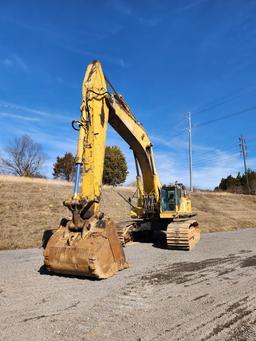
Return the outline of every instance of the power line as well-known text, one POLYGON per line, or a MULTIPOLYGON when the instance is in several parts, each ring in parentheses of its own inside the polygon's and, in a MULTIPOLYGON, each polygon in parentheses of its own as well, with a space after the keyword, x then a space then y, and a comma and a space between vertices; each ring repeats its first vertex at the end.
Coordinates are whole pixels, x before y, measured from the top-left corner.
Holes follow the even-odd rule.
POLYGON ((221 116, 215 119, 210 120, 199 123, 193 125, 193 127, 198 127, 203 126, 219 121, 235 116, 240 115, 243 113, 255 110, 256 108, 256 106, 252 106, 254 107, 250 107, 231 114, 226 114, 228 115, 221 116))
POLYGON ((223 153, 233 151, 237 150, 236 149, 236 148, 233 144, 231 148, 231 145, 230 147, 225 149, 221 149, 215 148, 214 150, 210 150, 203 152, 198 151, 194 150, 193 153, 195 155, 199 154, 201 156, 207 155, 206 156, 219 153, 223 153))
POLYGON ((233 153, 228 155, 217 155, 207 158, 199 158, 195 160, 195 163, 204 162, 219 160, 220 162, 223 159, 235 156, 239 156, 238 152, 235 152, 237 153, 233 153))
POLYGON ((221 163, 222 161, 226 161, 230 160, 230 161, 234 159, 234 157, 239 156, 239 153, 236 153, 232 154, 226 157, 220 158, 215 158, 202 160, 194 162, 193 165, 196 166, 204 165, 206 163, 211 163, 216 162, 221 163))
POLYGON ((186 129, 183 130, 183 131, 174 135, 170 136, 170 140, 171 139, 184 134, 186 131, 186 129))
MULTIPOLYGON (((192 125, 192 127, 196 127, 195 128, 211 124, 222 120, 227 119, 231 117, 237 116, 242 114, 248 112, 255 110, 256 110, 256 106, 252 106, 254 107, 249 107, 233 113, 221 116, 217 118, 202 122, 197 123, 192 125)), ((186 129, 183 130, 183 131, 172 136, 169 138, 173 138, 181 135, 185 133, 186 129)))
MULTIPOLYGON (((178 127, 183 123, 185 123, 185 116, 175 124, 172 128, 174 130, 178 128, 176 127, 178 127)), ((174 138, 183 134, 187 131, 186 130, 185 128, 183 129, 182 130, 182 131, 178 133, 171 136, 170 135, 170 139, 174 138)))
POLYGON ((235 92, 232 94, 220 98, 220 102, 214 103, 214 101, 212 107, 210 102, 209 106, 202 109, 196 110, 192 113, 197 114, 198 114, 212 110, 222 105, 233 101, 242 96, 244 91, 250 89, 250 90, 254 90, 255 88, 255 86, 248 86, 250 87, 245 87, 241 89, 237 92, 235 92))
POLYGON ((185 123, 185 117, 184 117, 180 120, 173 126, 172 127, 173 130, 177 129, 177 127, 178 127, 182 124, 180 123, 185 123))
POLYGON ((230 99, 219 102, 214 104, 213 106, 207 107, 201 110, 197 111, 195 111, 195 114, 198 114, 210 111, 224 104, 231 102, 238 97, 236 96, 231 97, 230 99))
POLYGON ((237 152, 232 152, 234 153, 226 154, 218 154, 212 155, 208 157, 198 158, 194 161, 196 162, 207 161, 216 160, 220 160, 230 157, 235 156, 240 154, 237 152))
POLYGON ((233 157, 239 156, 239 153, 237 152, 229 155, 223 156, 216 156, 218 155, 208 158, 200 158, 195 160, 194 156, 193 159, 193 165, 197 165, 202 164, 209 162, 215 162, 213 161, 220 162, 227 160, 231 160, 235 158, 233 157))
POLYGON ((253 136, 249 137, 249 139, 247 136, 246 140, 249 141, 247 140, 252 141, 256 141, 256 137, 251 137, 253 136))

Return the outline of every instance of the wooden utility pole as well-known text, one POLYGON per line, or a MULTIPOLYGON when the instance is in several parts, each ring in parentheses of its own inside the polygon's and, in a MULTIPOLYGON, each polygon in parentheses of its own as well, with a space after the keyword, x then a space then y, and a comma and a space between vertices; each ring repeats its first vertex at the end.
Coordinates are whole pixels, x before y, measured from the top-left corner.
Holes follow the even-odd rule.
POLYGON ((244 168, 244 169, 246 180, 248 191, 249 194, 250 192, 249 180, 248 176, 246 160, 247 154, 247 147, 245 138, 242 134, 239 138, 240 153, 243 158, 244 168))
POLYGON ((190 191, 193 192, 192 174, 192 129, 191 118, 191 114, 192 113, 188 112, 188 130, 187 128, 189 135, 189 166, 190 184, 190 191))

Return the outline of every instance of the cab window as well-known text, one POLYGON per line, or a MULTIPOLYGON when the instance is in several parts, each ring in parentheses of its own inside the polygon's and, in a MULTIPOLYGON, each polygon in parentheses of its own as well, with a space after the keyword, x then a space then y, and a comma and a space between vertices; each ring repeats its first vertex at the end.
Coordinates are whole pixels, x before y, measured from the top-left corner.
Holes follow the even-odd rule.
POLYGON ((176 209, 176 200, 175 189, 166 187, 161 189, 161 207, 162 211, 175 211, 176 209))

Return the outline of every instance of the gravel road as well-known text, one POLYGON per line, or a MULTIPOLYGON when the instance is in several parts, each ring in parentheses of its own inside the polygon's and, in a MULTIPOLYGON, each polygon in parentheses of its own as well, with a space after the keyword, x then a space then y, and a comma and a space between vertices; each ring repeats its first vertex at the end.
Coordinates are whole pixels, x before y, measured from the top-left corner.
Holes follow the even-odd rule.
POLYGON ((256 340, 256 228, 232 232, 203 234, 201 241, 192 252, 172 251, 155 247, 151 244, 136 243, 124 249, 131 268, 122 271, 110 279, 100 281, 48 275, 39 271, 43 261, 42 250, 34 249, 7 251, 0 251, 0 340, 158 340, 256 340))

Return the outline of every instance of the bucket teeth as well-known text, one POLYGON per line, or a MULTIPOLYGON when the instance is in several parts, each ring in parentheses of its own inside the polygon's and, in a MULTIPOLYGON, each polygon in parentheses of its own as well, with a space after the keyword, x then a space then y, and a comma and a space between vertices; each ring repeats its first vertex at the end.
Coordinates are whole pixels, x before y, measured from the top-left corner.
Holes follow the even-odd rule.
POLYGON ((170 249, 177 249, 190 251, 197 243, 200 239, 200 229, 198 224, 197 221, 193 220, 186 220, 188 221, 173 222, 168 225, 167 230, 166 236, 167 246, 170 249))
POLYGON ((85 233, 78 231, 69 231, 67 227, 61 226, 50 239, 44 252, 44 261, 45 265, 50 272, 63 274, 83 276, 86 277, 107 278, 113 275, 118 271, 128 267, 122 247, 118 238, 115 225, 110 219, 98 221, 96 219, 90 230, 85 233))

